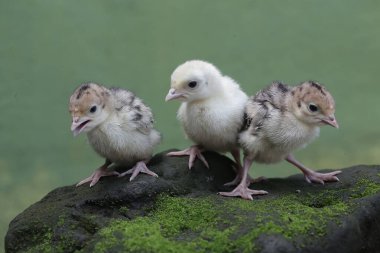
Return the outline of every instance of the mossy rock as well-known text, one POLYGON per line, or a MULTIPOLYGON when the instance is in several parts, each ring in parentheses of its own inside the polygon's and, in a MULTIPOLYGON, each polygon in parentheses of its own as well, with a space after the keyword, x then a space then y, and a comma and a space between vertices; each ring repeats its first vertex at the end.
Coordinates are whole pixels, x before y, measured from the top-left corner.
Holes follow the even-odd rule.
POLYGON ((252 185, 251 188, 267 190, 269 195, 256 197, 251 201, 234 198, 226 198, 215 194, 221 190, 228 190, 222 184, 233 179, 232 161, 226 157, 210 152, 205 154, 211 168, 207 169, 198 160, 192 170, 187 169, 187 158, 168 158, 163 153, 155 156, 150 163, 150 168, 161 177, 156 178, 140 174, 132 183, 128 178, 107 177, 102 179, 99 183, 90 189, 87 185, 79 187, 69 186, 56 189, 16 217, 11 223, 5 239, 6 252, 184 252, 376 252, 380 246, 380 166, 357 166, 345 169, 339 176, 341 182, 318 185, 306 183, 301 174, 282 179, 273 179, 252 185))

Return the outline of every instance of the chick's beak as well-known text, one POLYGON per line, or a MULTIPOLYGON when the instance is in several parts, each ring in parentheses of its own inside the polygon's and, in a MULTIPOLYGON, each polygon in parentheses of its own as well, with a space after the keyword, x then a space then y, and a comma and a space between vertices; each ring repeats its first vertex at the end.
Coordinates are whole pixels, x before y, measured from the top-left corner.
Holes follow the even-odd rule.
POLYGON ((82 120, 78 117, 73 117, 71 128, 71 132, 72 131, 74 136, 76 136, 80 134, 85 127, 90 121, 91 120, 82 119, 82 120))
POLYGON ((180 98, 185 98, 185 95, 182 93, 177 91, 176 89, 172 88, 171 88, 168 93, 165 99, 165 101, 168 101, 180 98))
POLYGON ((326 124, 332 126, 336 128, 339 128, 339 126, 334 115, 327 117, 321 120, 326 124))

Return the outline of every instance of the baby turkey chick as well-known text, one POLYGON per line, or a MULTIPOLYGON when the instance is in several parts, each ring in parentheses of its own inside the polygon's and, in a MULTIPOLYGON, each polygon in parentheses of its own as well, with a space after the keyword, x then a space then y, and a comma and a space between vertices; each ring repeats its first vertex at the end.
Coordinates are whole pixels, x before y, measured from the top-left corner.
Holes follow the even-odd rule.
POLYGON ((166 101, 177 99, 182 101, 177 116, 183 127, 187 136, 197 144, 185 150, 177 152, 171 152, 167 154, 170 156, 178 156, 189 155, 189 170, 192 166, 197 156, 208 168, 208 164, 201 152, 205 150, 209 150, 221 152, 231 152, 236 162, 238 172, 237 179, 229 184, 240 181, 241 175, 239 174, 241 169, 240 154, 237 141, 238 133, 243 124, 244 108, 248 98, 246 94, 242 91, 237 83, 228 76, 223 76, 219 70, 213 65, 207 62, 198 60, 192 60, 184 63, 176 68, 171 76, 171 88, 166 97, 166 101))
POLYGON ((145 163, 150 159, 153 152, 153 148, 160 142, 160 135, 153 127, 153 116, 150 108, 145 105, 142 101, 131 92, 120 88, 107 88, 95 83, 84 83, 78 87, 70 98, 69 108, 72 118, 71 130, 75 136, 82 132, 86 132, 91 145, 97 153, 106 159, 105 163, 99 168, 89 177, 78 183, 77 186, 90 182, 90 187, 96 184, 101 177, 115 175, 123 176, 127 174, 132 174, 130 180, 132 180, 141 172, 157 177, 155 173, 151 171, 147 168, 145 163), (133 168, 121 174, 115 171, 110 171, 106 169, 113 163, 129 166, 134 164, 133 168))
POLYGON ((253 161, 260 163, 273 163, 278 162, 284 159, 294 165, 302 171, 307 182, 319 183, 323 184, 328 181, 339 181, 336 175, 342 171, 336 171, 329 173, 320 173, 312 171, 297 161, 291 153, 295 150, 305 146, 319 135, 319 127, 325 125, 330 125, 338 129, 338 124, 334 116, 335 108, 334 100, 330 93, 321 85, 315 82, 309 81, 293 87, 277 82, 262 90, 249 99, 246 108, 246 125, 243 130, 239 135, 239 143, 243 149, 245 154, 243 165, 243 177, 240 184, 231 192, 221 192, 220 194, 224 196, 239 196, 243 198, 253 200, 251 195, 260 194, 263 192, 249 189, 245 183, 245 179, 253 161))

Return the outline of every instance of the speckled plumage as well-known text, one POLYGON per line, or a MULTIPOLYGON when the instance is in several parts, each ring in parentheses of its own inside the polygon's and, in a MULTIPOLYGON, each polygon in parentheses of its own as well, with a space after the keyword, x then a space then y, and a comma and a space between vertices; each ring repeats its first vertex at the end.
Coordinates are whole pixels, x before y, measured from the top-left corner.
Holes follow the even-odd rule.
MULTIPOLYGON (((245 110, 245 124, 239 136, 239 143, 245 152, 244 166, 247 171, 253 161, 260 163, 273 163, 278 162, 284 159, 298 167, 305 175, 306 181, 311 182, 323 183, 326 181, 339 181, 336 176, 340 171, 325 174, 317 173, 305 167, 294 159, 291 153, 300 148, 304 147, 319 135, 319 127, 327 124, 338 128, 334 115, 335 111, 335 103, 333 97, 323 86, 316 82, 309 81, 293 87, 277 82, 260 91, 254 96, 249 98, 245 110)), ((226 196, 240 196, 247 199, 252 199, 249 193, 251 190, 240 184, 233 193, 222 193, 226 196)))
MULTIPOLYGON (((180 99, 182 103, 178 111, 177 117, 184 129, 187 137, 196 144, 195 148, 202 150, 211 150, 221 152, 233 152, 237 156, 238 151, 237 137, 243 123, 243 119, 244 107, 248 98, 236 82, 227 76, 223 76, 219 70, 213 65, 207 62, 196 60, 192 60, 184 63, 177 67, 171 75, 171 88, 165 100, 180 99)), ((193 163, 189 162, 189 168, 193 163)), ((185 154, 180 152, 177 154, 185 154)))
POLYGON ((296 87, 291 87, 281 83, 276 82, 249 99, 246 108, 246 113, 249 124, 245 126, 246 130, 239 134, 239 142, 245 151, 251 154, 256 162, 269 163, 277 162, 282 160, 291 152, 308 144, 319 135, 319 126, 322 124, 311 122, 306 122, 307 117, 297 109, 301 99, 309 99, 310 101, 316 98, 326 98, 321 102, 319 107, 324 109, 328 114, 334 114, 334 101, 329 93, 325 92, 326 96, 315 96, 320 93, 318 89, 306 83, 296 87))
POLYGON ((160 142, 160 134, 153 127, 153 116, 150 108, 131 92, 127 90, 119 88, 107 88, 98 84, 92 83, 85 83, 78 87, 70 98, 70 109, 73 119, 72 132, 76 135, 82 132, 86 132, 91 145, 97 153, 111 162, 128 166, 133 165, 141 161, 145 161, 149 160, 153 152, 154 147, 160 142), (95 107, 97 108, 94 112, 90 111, 95 107))

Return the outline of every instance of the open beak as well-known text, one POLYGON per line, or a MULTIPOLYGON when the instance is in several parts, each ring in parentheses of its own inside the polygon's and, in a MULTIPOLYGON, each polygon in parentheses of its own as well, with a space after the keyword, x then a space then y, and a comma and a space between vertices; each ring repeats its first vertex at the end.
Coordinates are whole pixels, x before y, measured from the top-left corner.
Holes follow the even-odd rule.
POLYGON ((72 131, 74 136, 76 136, 80 134, 85 127, 91 120, 85 120, 79 121, 79 119, 73 119, 71 127, 71 131, 72 131))
POLYGON ((177 91, 176 89, 172 88, 171 88, 168 93, 165 99, 165 101, 168 101, 180 98, 186 98, 186 96, 182 93, 177 91))
POLYGON ((330 116, 326 118, 322 119, 322 123, 323 122, 326 124, 336 128, 339 128, 339 126, 334 115, 333 115, 331 116, 330 116))

